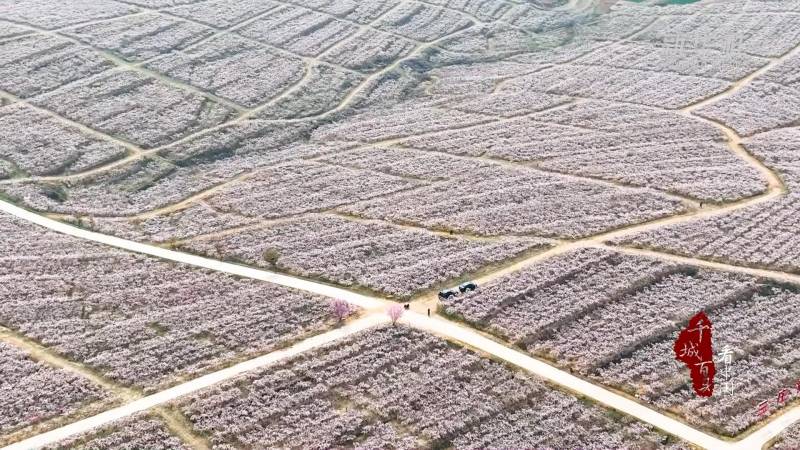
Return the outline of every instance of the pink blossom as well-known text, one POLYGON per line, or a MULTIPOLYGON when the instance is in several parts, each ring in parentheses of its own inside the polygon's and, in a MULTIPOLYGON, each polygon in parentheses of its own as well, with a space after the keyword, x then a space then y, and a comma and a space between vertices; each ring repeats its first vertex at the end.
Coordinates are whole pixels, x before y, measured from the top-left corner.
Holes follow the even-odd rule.
POLYGON ((404 313, 404 307, 398 304, 388 306, 387 313, 391 320, 393 324, 397 324, 396 323, 404 313))

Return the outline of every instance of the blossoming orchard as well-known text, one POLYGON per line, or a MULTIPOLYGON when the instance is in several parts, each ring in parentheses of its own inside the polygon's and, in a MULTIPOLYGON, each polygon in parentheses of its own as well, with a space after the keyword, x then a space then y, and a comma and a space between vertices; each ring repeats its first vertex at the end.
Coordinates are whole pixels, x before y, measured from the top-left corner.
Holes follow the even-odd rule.
POLYGON ((800 449, 800 190, 800 27, 800 0, 69 0, 0 0, 0 450, 163 450, 338 449, 800 449))

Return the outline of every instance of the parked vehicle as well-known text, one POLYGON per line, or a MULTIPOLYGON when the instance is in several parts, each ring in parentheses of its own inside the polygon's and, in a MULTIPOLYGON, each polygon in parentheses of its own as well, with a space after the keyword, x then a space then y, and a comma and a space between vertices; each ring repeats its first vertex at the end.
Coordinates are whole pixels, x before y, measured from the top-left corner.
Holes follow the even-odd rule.
POLYGON ((458 295, 458 291, 454 289, 447 289, 439 292, 438 297, 441 299, 449 299, 453 297, 458 295))
POLYGON ((467 282, 462 284, 458 287, 458 288, 461 293, 465 293, 473 291, 477 289, 477 284, 473 282, 467 282))

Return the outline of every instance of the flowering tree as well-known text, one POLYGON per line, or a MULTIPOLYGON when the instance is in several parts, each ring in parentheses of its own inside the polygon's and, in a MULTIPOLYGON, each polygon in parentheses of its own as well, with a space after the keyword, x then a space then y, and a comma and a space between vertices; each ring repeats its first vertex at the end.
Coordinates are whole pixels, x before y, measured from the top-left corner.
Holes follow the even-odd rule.
POLYGON ((341 299, 335 299, 331 304, 331 309, 332 313, 340 323, 342 321, 350 315, 351 311, 350 305, 345 301, 341 299))
POLYGON ((404 313, 404 309, 401 305, 397 304, 391 306, 387 309, 387 313, 391 319, 394 326, 396 323, 403 314, 404 313))

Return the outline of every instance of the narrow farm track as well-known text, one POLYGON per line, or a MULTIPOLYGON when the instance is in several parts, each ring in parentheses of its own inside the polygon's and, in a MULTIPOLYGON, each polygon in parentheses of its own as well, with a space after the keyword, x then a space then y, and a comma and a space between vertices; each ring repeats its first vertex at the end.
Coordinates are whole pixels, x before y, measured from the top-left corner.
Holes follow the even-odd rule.
POLYGON ((180 412, 168 407, 157 407, 152 409, 164 422, 168 430, 178 437, 191 448, 194 450, 210 450, 211 447, 206 439, 196 433, 187 420, 180 412))

